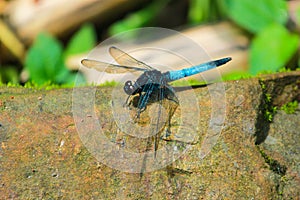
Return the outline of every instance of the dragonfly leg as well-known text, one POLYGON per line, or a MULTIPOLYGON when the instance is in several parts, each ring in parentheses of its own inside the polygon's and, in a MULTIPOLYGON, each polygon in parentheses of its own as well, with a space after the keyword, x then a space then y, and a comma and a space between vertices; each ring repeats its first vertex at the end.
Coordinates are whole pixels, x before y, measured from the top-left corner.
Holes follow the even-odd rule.
POLYGON ((146 107, 145 107, 141 109, 138 109, 136 114, 134 118, 134 121, 137 122, 139 120, 141 112, 142 113, 145 109, 146 111, 146 107))
POLYGON ((139 100, 137 106, 138 111, 137 112, 137 117, 135 118, 139 118, 141 112, 145 111, 148 103, 149 98, 154 88, 154 85, 152 84, 146 84, 143 89, 143 92, 145 93, 140 92, 139 95, 139 100))
POLYGON ((166 140, 170 140, 171 134, 171 121, 174 114, 178 106, 176 103, 176 107, 175 105, 170 111, 168 116, 168 120, 166 130, 165 136, 166 140))
POLYGON ((169 107, 170 107, 168 115, 168 120, 166 130, 165 136, 166 140, 170 140, 171 132, 171 121, 174 114, 179 104, 179 101, 175 94, 173 90, 169 89, 166 91, 168 91, 166 97, 170 102, 169 107))
POLYGON ((124 102, 123 107, 129 107, 130 106, 132 102, 130 101, 129 100, 131 96, 132 95, 128 95, 128 97, 126 99, 125 104, 124 102))

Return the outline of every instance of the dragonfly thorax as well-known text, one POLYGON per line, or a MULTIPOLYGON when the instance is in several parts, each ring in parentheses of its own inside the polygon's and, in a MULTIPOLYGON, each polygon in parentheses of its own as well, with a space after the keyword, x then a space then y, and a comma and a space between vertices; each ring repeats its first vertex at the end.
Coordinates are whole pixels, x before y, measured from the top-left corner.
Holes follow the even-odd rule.
POLYGON ((125 82, 124 89, 125 93, 129 95, 134 95, 142 91, 144 86, 150 84, 165 85, 166 83, 166 81, 163 75, 160 71, 156 70, 150 70, 152 71, 147 71, 142 74, 134 83, 131 81, 130 80, 125 82))

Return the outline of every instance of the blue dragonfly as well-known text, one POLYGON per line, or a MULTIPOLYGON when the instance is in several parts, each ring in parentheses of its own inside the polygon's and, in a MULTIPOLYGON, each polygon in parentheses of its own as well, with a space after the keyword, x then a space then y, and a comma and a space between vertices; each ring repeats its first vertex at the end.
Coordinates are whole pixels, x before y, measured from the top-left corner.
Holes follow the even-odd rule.
MULTIPOLYGON (((99 61, 98 60, 84 59, 80 62, 86 67, 95 69, 100 72, 115 73, 137 72, 142 73, 134 82, 130 80, 126 81, 123 88, 125 92, 128 96, 124 105, 136 104, 134 106, 137 108, 136 119, 139 119, 140 115, 146 108, 149 103, 154 101, 161 102, 165 99, 169 100, 174 106, 169 106, 168 117, 167 135, 170 135, 171 119, 179 103, 174 90, 168 83, 203 72, 224 64, 230 61, 231 57, 228 57, 208 62, 179 70, 175 70, 164 72, 162 72, 134 58, 116 47, 112 46, 109 50, 110 55, 114 58, 119 65, 111 64, 99 61), (135 96, 135 100, 129 100, 131 96, 135 96)), ((158 143, 161 131, 156 129, 157 133, 155 137, 154 148, 156 153, 158 147, 158 143)), ((161 119, 157 116, 157 120, 161 119)), ((157 113, 158 116, 160 113, 157 113)))

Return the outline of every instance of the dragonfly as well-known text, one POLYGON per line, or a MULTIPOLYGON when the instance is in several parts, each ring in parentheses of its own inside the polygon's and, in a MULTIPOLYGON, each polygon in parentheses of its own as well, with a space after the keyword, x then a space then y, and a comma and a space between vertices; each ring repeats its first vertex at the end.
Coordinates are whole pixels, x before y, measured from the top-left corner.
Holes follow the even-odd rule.
MULTIPOLYGON (((168 123, 167 130, 167 135, 170 135, 171 119, 179 103, 179 102, 174 90, 169 83, 187 77, 206 71, 225 64, 231 60, 231 57, 222 58, 187 68, 163 72, 145 63, 134 58, 118 48, 112 45, 109 49, 109 53, 119 65, 107 63, 101 61, 89 59, 83 59, 80 63, 86 67, 94 69, 101 72, 112 73, 117 73, 136 72, 140 73, 139 77, 135 81, 129 80, 124 83, 123 90, 128 96, 124 104, 128 106, 133 103, 132 98, 134 95, 136 100, 135 107, 137 108, 136 119, 139 119, 140 115, 147 107, 151 100, 162 102, 165 98, 176 106, 170 106, 167 122, 168 123)), ((160 136, 160 130, 156 129, 158 133, 155 137, 154 147, 155 153, 158 149, 158 143, 160 136)), ((161 118, 160 118, 158 115, 157 120, 157 124, 161 118)), ((160 111, 156 114, 159 115, 160 111)))

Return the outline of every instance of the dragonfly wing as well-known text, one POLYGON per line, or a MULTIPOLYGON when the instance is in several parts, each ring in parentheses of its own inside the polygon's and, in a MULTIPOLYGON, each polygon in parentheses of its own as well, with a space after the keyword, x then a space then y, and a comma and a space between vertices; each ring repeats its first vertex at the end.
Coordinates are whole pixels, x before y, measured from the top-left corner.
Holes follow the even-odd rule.
POLYGON ((111 73, 122 73, 140 71, 147 71, 146 69, 138 68, 130 66, 123 66, 111 64, 95 60, 85 59, 83 59, 80 63, 86 67, 96 69, 97 71, 111 73))
POLYGON ((154 70, 154 68, 134 58, 128 54, 124 52, 116 47, 112 46, 113 47, 110 47, 109 51, 112 57, 121 65, 130 66, 134 67, 139 68, 150 70, 154 70))

